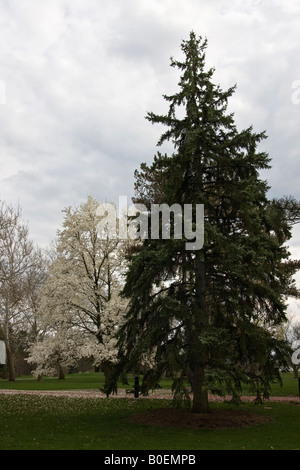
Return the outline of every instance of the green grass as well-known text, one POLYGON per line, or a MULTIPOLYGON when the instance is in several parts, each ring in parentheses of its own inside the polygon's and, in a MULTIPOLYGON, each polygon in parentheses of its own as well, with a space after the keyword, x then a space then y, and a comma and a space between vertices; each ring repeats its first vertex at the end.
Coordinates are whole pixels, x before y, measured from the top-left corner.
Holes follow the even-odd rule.
MULTIPOLYGON (((148 408, 172 406, 170 401, 139 399, 92 399, 23 395, 0 396, 1 425, 0 430, 0 450, 97 450, 225 450, 285 450, 300 449, 299 429, 300 425, 300 406, 278 403, 266 406, 256 406, 252 404, 241 405, 241 409, 266 415, 272 418, 272 422, 247 428, 215 430, 190 430, 155 427, 130 423, 128 418, 133 413, 142 412, 148 408)), ((215 403, 214 408, 229 406, 215 403)))
POLYGON ((285 373, 281 374, 282 380, 282 386, 278 383, 274 383, 272 386, 272 395, 275 396, 299 396, 298 384, 298 380, 294 378, 293 373, 289 372, 290 373, 285 373))
POLYGON ((15 382, 10 382, 7 380, 0 380, 0 389, 25 390, 55 390, 98 389, 104 386, 104 378, 102 373, 87 372, 89 373, 68 374, 64 380, 60 380, 54 377, 44 377, 40 382, 31 376, 18 377, 15 382))
MULTIPOLYGON (((31 376, 17 378, 15 382, 10 382, 7 380, 0 379, 0 389, 27 390, 57 390, 92 389, 97 390, 103 387, 104 383, 104 378, 102 373, 88 372, 86 373, 67 374, 65 380, 61 380, 51 377, 44 377, 42 381, 39 382, 31 376)), ((298 381, 294 379, 292 373, 283 373, 282 376, 283 385, 276 383, 272 385, 272 396, 298 396, 298 381)), ((134 378, 133 374, 128 376, 129 385, 123 385, 119 383, 120 388, 134 388, 134 378)), ((160 383, 163 389, 170 389, 172 384, 171 379, 164 378, 160 383)), ((250 395, 246 386, 244 391, 245 395, 250 395)))
MULTIPOLYGON (((272 450, 300 450, 300 406, 295 404, 266 402, 262 405, 242 404, 238 409, 264 414, 273 419, 268 423, 240 429, 206 430, 192 430, 165 428, 134 424, 128 420, 131 414, 145 411, 151 408, 172 406, 172 402, 167 400, 120 398, 99 399, 95 398, 74 398, 17 394, 11 395, 0 395, 0 450, 77 450, 166 450, 272 450)), ((0 379, 0 389, 33 390, 99 389, 103 384, 103 375, 98 373, 69 374, 64 381, 45 377, 41 383, 29 377, 20 378, 14 382, 0 379)), ((283 387, 274 386, 274 395, 298 396, 298 381, 292 378, 292 374, 283 374, 283 387)), ((220 404, 211 404, 213 408, 225 408, 237 409, 230 405, 220 404)), ((166 379, 160 384, 166 389, 170 387, 170 382, 166 379)), ((132 387, 134 379, 130 377, 130 385, 125 387, 132 387)))

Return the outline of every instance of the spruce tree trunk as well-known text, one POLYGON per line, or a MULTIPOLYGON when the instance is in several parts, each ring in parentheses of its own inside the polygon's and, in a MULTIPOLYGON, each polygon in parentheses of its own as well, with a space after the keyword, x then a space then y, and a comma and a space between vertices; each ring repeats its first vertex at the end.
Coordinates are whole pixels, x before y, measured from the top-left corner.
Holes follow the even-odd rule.
POLYGON ((193 373, 193 381, 192 385, 193 395, 193 400, 192 413, 208 413, 209 411, 208 392, 205 388, 205 368, 199 364, 197 364, 193 373))
POLYGON ((206 304, 206 279, 205 264, 203 259, 201 259, 201 253, 197 252, 196 254, 195 277, 196 299, 196 307, 194 313, 195 318, 194 321, 195 329, 191 346, 191 356, 192 360, 191 364, 192 378, 193 404, 192 411, 196 413, 209 413, 208 392, 206 388, 205 377, 205 370, 207 363, 207 347, 200 342, 201 334, 203 334, 208 326, 208 314, 206 304))

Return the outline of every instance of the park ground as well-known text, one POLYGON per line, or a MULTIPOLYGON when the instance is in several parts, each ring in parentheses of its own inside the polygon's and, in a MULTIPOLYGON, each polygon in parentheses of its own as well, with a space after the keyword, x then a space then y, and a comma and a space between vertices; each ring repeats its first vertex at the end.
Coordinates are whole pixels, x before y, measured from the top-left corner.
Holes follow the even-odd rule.
POLYGON ((171 397, 168 380, 162 383, 162 388, 145 397, 135 399, 122 388, 112 398, 106 398, 101 391, 101 375, 93 373, 68 375, 64 381, 46 377, 41 383, 30 377, 21 377, 13 383, 0 379, 0 450, 7 450, 79 450, 83 449, 90 450, 300 450, 300 402, 298 394, 298 382, 288 373, 283 375, 283 386, 274 385, 271 397, 260 405, 255 405, 254 398, 245 392, 241 405, 237 406, 227 403, 226 397, 210 397, 211 411, 208 415, 192 414, 188 409, 175 407, 171 397))

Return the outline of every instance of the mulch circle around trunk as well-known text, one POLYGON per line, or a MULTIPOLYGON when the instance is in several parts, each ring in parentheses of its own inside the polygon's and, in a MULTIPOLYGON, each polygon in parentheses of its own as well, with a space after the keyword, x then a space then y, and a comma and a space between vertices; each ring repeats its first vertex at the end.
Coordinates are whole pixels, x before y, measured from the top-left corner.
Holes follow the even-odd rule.
POLYGON ((263 424, 272 420, 271 418, 250 412, 235 410, 214 409, 207 413, 193 413, 189 410, 185 409, 169 408, 163 408, 161 409, 155 409, 142 413, 131 416, 130 421, 139 424, 163 427, 171 427, 183 429, 216 429, 237 428, 246 427, 263 424))

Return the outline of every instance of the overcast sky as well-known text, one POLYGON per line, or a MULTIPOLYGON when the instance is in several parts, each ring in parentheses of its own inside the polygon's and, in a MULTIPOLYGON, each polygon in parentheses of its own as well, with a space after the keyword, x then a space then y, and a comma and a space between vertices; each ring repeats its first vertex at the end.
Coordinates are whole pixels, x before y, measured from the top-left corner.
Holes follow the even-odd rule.
MULTIPOLYGON (((300 131, 300 0, 50 0, 0 0, 0 199, 14 205, 19 202, 25 219, 29 223, 31 237, 42 247, 54 239, 63 219, 62 210, 68 206, 77 206, 90 195, 99 200, 118 201, 119 196, 133 196, 133 172, 143 162, 152 161, 162 129, 151 125, 145 118, 147 111, 165 112, 168 106, 161 96, 177 90, 178 72, 170 66, 170 57, 181 58, 181 40, 189 38, 190 30, 208 39, 207 65, 216 67, 214 82, 225 89, 237 83, 237 90, 230 102, 230 110, 234 111, 237 125, 241 129, 253 124, 255 132, 266 130, 269 139, 262 145, 272 159, 272 169, 264 175, 271 187, 270 195, 278 197, 290 194, 300 200, 299 171, 300 131)), ((291 246, 292 255, 300 254, 300 229, 296 228, 291 246)))

